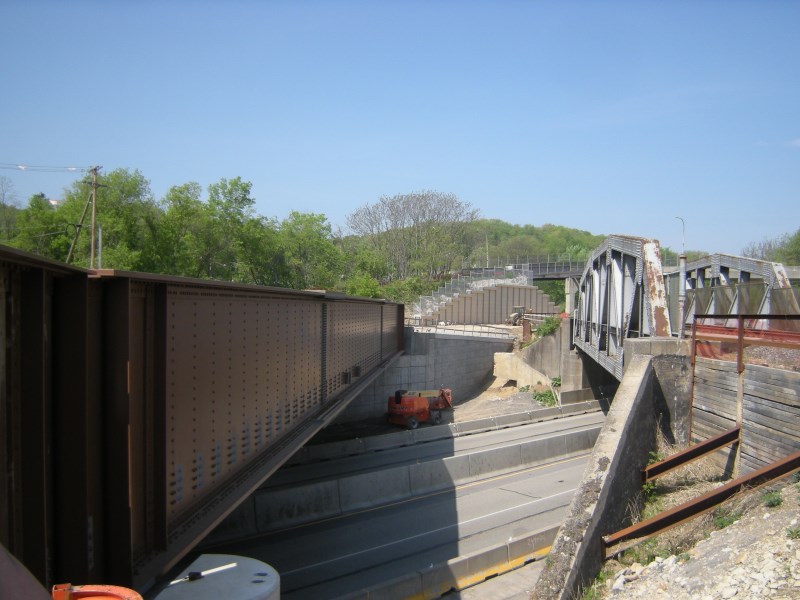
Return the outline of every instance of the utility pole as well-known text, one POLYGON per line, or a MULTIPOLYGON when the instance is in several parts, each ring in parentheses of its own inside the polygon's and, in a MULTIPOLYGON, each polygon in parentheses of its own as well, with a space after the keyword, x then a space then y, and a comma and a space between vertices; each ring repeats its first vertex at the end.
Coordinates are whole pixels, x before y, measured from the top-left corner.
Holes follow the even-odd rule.
POLYGON ((91 239, 89 268, 94 270, 95 264, 96 220, 97 190, 98 186, 97 179, 98 171, 103 168, 100 166, 95 166, 90 169, 92 176, 91 186, 92 184, 92 205, 91 228, 91 239))
POLYGON ((683 339, 685 331, 685 320, 686 322, 685 309, 686 281, 687 276, 686 271, 685 238, 685 222, 682 217, 676 216, 675 218, 681 221, 682 225, 682 245, 681 254, 679 257, 679 268, 680 272, 679 287, 679 313, 680 317, 679 336, 679 340, 683 339))

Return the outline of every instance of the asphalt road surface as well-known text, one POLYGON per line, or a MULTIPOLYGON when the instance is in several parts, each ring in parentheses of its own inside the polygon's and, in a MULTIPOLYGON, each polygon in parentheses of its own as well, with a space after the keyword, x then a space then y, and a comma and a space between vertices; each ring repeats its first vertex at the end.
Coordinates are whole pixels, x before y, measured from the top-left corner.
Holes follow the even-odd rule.
MULTIPOLYGON (((582 456, 497 477, 396 503, 280 531, 258 538, 215 547, 212 551, 249 556, 264 561, 277 569, 281 576, 282 597, 290 600, 332 598, 391 579, 397 576, 507 541, 511 537, 561 523, 582 474, 589 452, 582 456)), ((515 428, 498 432, 514 437, 515 428)), ((477 434, 469 443, 482 443, 475 439, 488 434, 477 434)))

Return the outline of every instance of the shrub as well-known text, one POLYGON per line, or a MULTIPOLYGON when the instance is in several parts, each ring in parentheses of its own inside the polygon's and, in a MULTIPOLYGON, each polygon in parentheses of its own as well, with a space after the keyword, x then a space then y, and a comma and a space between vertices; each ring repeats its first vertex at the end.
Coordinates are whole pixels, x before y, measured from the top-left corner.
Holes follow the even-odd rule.
POLYGON ((547 317, 540 326, 535 329, 535 333, 536 333, 538 337, 544 337, 550 335, 554 333, 559 329, 561 325, 561 321, 560 317, 547 317))
POLYGON ((548 390, 541 392, 534 392, 533 397, 538 403, 544 406, 549 407, 555 406, 557 403, 552 391, 548 390))

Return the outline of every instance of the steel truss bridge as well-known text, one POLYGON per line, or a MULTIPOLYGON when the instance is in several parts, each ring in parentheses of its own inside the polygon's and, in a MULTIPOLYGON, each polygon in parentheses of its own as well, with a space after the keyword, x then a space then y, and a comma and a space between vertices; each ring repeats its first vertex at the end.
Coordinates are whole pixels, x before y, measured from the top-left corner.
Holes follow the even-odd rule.
MULTIPOLYGON (((687 264, 684 308, 682 318, 679 304, 680 290, 680 274, 677 270, 665 275, 662 270, 659 242, 650 239, 615 235, 608 238, 590 255, 580 279, 573 329, 573 344, 621 381, 623 372, 624 342, 626 338, 679 336, 683 318, 684 328, 690 327, 696 314, 712 314, 730 315, 733 322, 740 314, 791 315, 800 314, 797 289, 792 287, 787 270, 782 264, 722 254, 715 254, 687 264)), ((764 327, 775 326, 773 321, 765 319, 760 324, 764 327)))
POLYGON ((0 359, 0 540, 45 586, 64 581, 109 582, 144 590, 187 552, 300 447, 331 420, 403 351, 403 305, 321 292, 307 292, 112 271, 86 271, 0 247, 0 329, 3 341, 0 359))

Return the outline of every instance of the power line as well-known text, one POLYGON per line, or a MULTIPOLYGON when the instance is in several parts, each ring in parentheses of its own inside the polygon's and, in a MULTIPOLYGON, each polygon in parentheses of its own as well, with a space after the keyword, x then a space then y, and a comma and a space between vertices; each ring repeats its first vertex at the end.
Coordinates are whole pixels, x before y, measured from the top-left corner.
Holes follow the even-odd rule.
POLYGON ((7 170, 12 170, 24 172, 28 171, 35 172, 65 172, 80 173, 87 172, 91 167, 63 166, 31 165, 27 165, 22 163, 8 163, 0 162, 0 169, 7 170))

